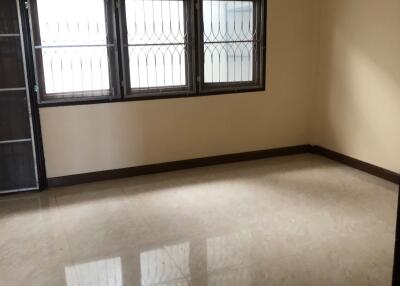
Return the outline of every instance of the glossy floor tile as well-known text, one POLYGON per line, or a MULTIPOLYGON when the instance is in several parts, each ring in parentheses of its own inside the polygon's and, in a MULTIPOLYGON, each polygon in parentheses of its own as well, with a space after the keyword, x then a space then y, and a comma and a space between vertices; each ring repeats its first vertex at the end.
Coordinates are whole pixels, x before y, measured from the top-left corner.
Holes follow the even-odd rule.
POLYGON ((310 285, 390 285, 392 268, 397 197, 397 186, 390 183, 326 159, 312 155, 300 155, 201 168, 53 189, 40 193, 20 194, 0 197, 0 286, 29 286, 93 286, 173 286, 310 285))

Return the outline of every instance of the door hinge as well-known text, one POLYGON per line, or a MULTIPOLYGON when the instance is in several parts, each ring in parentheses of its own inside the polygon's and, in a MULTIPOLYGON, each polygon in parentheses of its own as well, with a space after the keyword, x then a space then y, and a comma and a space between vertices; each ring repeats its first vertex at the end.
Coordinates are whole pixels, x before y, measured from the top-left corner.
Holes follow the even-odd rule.
POLYGON ((25 1, 25 8, 28 9, 30 8, 30 1, 28 0, 29 1, 25 1))
POLYGON ((34 91, 37 96, 39 93, 39 86, 38 85, 34 85, 34 91))

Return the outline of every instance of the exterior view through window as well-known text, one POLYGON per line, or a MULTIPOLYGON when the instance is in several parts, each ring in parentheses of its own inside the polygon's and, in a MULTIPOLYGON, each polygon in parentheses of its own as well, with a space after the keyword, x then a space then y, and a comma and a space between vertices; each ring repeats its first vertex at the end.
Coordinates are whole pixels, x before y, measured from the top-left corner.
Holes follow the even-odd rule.
POLYGON ((184 17, 184 5, 183 1, 169 1, 157 0, 153 1, 133 0, 126 0, 126 12, 128 36, 130 75, 131 88, 141 88, 162 87, 183 86, 187 84, 186 72, 187 56, 187 38, 184 17))
POLYGON ((265 47, 265 0, 241 0, 98 0, 32 0, 29 5, 32 33, 37 93, 40 103, 91 100, 95 99, 152 98, 247 91, 264 89, 265 75, 264 69, 265 47))
POLYGON ((47 96, 63 97, 68 96, 96 96, 109 93, 110 87, 109 64, 108 57, 107 36, 104 0, 67 0, 37 0, 38 24, 40 28, 40 36, 36 38, 35 53, 37 58, 40 62, 40 69, 42 80, 41 93, 47 96))
POLYGON ((253 60, 254 46, 253 42, 254 38, 253 13, 253 3, 250 1, 213 1, 205 0, 203 4, 204 32, 204 74, 205 82, 232 82, 251 81, 253 78, 253 60))

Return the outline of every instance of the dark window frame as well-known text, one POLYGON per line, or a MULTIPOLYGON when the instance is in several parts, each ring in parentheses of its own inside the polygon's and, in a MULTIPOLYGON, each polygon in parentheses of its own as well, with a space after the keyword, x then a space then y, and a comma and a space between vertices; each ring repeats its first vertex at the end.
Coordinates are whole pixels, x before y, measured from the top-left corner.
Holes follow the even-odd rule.
MULTIPOLYGON (((199 93, 223 93, 248 92, 253 90, 256 91, 265 89, 265 60, 264 62, 266 48, 264 38, 265 38, 264 31, 267 27, 263 23, 266 17, 264 3, 267 1, 259 0, 247 0, 253 2, 253 25, 256 30, 254 43, 256 52, 253 57, 253 70, 254 80, 250 81, 225 82, 207 83, 204 80, 204 52, 203 54, 204 47, 203 32, 204 34, 203 20, 203 1, 199 0, 198 2, 199 7, 198 11, 199 15, 197 18, 198 24, 198 44, 199 69, 198 74, 200 79, 199 84, 199 93)), ((233 44, 241 41, 231 41, 233 44)), ((236 1, 240 2, 242 0, 228 0, 231 1, 236 1)))
MULTIPOLYGON (((62 105, 71 103, 75 103, 79 104, 85 102, 89 103, 103 100, 110 101, 121 98, 120 87, 119 89, 120 76, 118 68, 118 61, 119 56, 118 52, 116 16, 116 6, 114 0, 104 0, 106 28, 106 43, 108 58, 109 77, 110 89, 104 90, 79 91, 74 93, 74 97, 68 96, 72 92, 58 93, 53 93, 50 95, 45 94, 45 84, 43 63, 40 32, 37 5, 36 0, 29 0, 29 17, 31 36, 31 46, 33 58, 33 62, 36 81, 34 92, 36 95, 39 106, 49 104, 58 104, 62 105), (94 96, 93 94, 99 94, 94 96)), ((85 45, 75 45, 78 47, 85 47, 85 45)))
POLYGON ((35 45, 40 45, 39 25, 37 14, 36 0, 30 0, 29 22, 32 38, 32 61, 37 83, 35 91, 39 107, 63 106, 68 105, 80 105, 100 103, 143 100, 193 97, 262 91, 266 90, 266 52, 267 20, 267 0, 253 0, 253 16, 257 31, 255 40, 257 53, 253 55, 253 81, 231 82, 205 83, 203 74, 204 62, 203 43, 202 6, 203 0, 184 0, 185 19, 190 12, 190 17, 186 27, 188 31, 188 56, 187 86, 177 87, 148 88, 141 90, 130 89, 129 58, 127 40, 127 30, 125 8, 125 0, 104 0, 106 9, 107 44, 111 46, 108 53, 110 74, 110 84, 112 92, 98 96, 85 96, 85 94, 93 94, 93 91, 81 92, 82 96, 78 97, 64 97, 60 93, 60 97, 50 96, 43 96, 42 91, 44 87, 44 75, 40 52, 35 54, 35 45))
POLYGON ((123 73, 123 80, 122 85, 124 97, 127 98, 139 99, 145 96, 155 97, 162 96, 160 97, 175 95, 190 95, 196 93, 195 83, 196 79, 196 74, 194 71, 196 70, 194 58, 195 38, 195 32, 193 22, 187 19, 189 14, 189 18, 194 19, 194 8, 193 1, 187 1, 183 0, 184 18, 186 37, 185 41, 187 46, 187 57, 186 81, 186 85, 184 86, 159 87, 141 88, 132 89, 130 86, 129 51, 127 26, 125 0, 119 0, 120 37, 122 42, 120 49, 121 49, 121 62, 123 73))

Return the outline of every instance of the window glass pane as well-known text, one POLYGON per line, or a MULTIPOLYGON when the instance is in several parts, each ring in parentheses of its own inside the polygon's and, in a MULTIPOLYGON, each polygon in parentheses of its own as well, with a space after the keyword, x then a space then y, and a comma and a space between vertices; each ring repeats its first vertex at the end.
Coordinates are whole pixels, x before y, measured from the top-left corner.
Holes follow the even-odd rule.
POLYGON ((46 90, 46 94, 86 91, 91 91, 84 96, 99 95, 95 92, 109 89, 108 59, 106 47, 70 47, 68 48, 45 48, 41 49, 46 90))
POLYGON ((176 86, 185 85, 186 80, 185 67, 185 50, 184 45, 168 45, 166 46, 150 45, 138 47, 129 47, 130 65, 130 70, 131 88, 155 87, 176 86))
POLYGON ((204 42, 213 41, 252 41, 254 32, 253 27, 253 1, 230 1, 208 0, 203 0, 203 7, 204 31, 204 42))
POLYGON ((146 88, 159 87, 182 86, 187 85, 187 52, 186 31, 184 19, 184 5, 183 1, 143 0, 126 0, 126 10, 130 75, 131 88, 146 88))
POLYGON ((249 42, 234 42, 230 43, 204 43, 204 57, 205 75, 204 73, 205 82, 227 82, 250 81, 252 80, 253 69, 253 43, 249 42))
POLYGON ((203 0, 204 44, 204 80, 206 83, 225 82, 240 82, 253 80, 253 62, 255 31, 253 23, 254 14, 252 1, 231 1, 203 0))
POLYGON ((65 96, 73 96, 85 91, 94 91, 85 94, 85 96, 100 95, 95 91, 104 91, 110 89, 107 40, 106 21, 104 0, 37 0, 38 17, 40 32, 40 47, 37 47, 37 57, 43 65, 43 75, 46 95, 71 93, 65 96))

